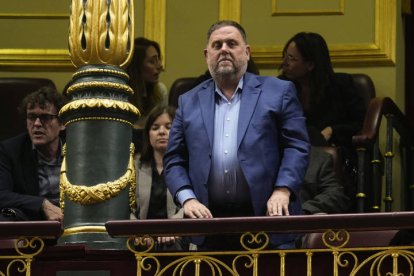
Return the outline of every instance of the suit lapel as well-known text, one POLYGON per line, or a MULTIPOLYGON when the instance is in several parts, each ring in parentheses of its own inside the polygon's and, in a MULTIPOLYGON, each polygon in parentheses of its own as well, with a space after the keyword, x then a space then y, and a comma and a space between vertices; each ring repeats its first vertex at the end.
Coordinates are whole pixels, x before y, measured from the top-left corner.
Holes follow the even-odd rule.
POLYGON ((142 165, 141 169, 138 170, 138 191, 137 189, 138 195, 138 201, 140 202, 136 203, 140 206, 140 211, 139 213, 140 219, 146 219, 147 217, 149 206, 151 193, 152 175, 152 171, 150 166, 146 165, 142 165))
POLYGON ((214 123, 214 117, 215 103, 214 99, 215 95, 214 90, 214 82, 210 81, 205 84, 198 93, 201 112, 202 117, 209 140, 211 146, 213 145, 214 123))
POLYGON ((24 148, 22 152, 23 155, 21 167, 23 171, 24 183, 25 186, 24 189, 29 195, 39 195, 39 182, 38 173, 37 156, 33 150, 31 141, 28 135, 24 143, 24 148))
POLYGON ((246 73, 245 77, 241 99, 239 115, 237 137, 237 146, 239 147, 242 140, 250 123, 256 105, 261 91, 260 86, 261 84, 253 74, 246 73))

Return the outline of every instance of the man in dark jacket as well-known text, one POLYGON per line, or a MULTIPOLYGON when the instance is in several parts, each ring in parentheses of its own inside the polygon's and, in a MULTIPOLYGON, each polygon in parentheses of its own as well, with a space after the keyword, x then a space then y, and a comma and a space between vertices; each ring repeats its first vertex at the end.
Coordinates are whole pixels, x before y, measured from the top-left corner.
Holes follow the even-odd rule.
POLYGON ((62 221, 63 214, 59 206, 59 181, 62 158, 61 153, 62 142, 59 134, 66 129, 58 117, 59 110, 65 103, 64 97, 53 88, 43 87, 37 91, 25 97, 20 107, 20 111, 26 116, 27 132, 1 142, 0 147, 0 221, 33 220, 53 220, 62 221))
POLYGON ((334 171, 333 159, 330 154, 319 147, 311 147, 309 165, 305 177, 303 185, 301 186, 300 195, 303 210, 305 214, 309 214, 326 213, 330 214, 335 213, 343 213, 347 212, 350 206, 350 200, 344 191, 344 188, 337 177, 334 171))

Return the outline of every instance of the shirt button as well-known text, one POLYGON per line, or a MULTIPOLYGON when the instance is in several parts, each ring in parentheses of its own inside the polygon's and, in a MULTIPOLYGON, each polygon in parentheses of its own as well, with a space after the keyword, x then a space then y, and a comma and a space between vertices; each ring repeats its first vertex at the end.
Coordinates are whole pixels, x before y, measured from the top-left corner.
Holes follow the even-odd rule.
POLYGON ((230 118, 228 117, 225 119, 228 121, 230 121, 230 118))
POLYGON ((225 150, 224 153, 227 154, 228 154, 228 150, 225 150))
POLYGON ((230 190, 229 192, 227 189, 226 194, 230 194, 230 190))
POLYGON ((229 134, 225 134, 225 137, 229 137, 229 134))
POLYGON ((228 172, 227 168, 224 172, 226 175, 228 172))

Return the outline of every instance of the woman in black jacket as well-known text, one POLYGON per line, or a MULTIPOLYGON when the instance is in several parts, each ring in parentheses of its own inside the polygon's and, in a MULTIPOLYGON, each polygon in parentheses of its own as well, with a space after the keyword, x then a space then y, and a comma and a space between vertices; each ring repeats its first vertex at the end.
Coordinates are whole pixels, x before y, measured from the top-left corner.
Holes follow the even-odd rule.
POLYGON ((359 94, 354 85, 352 75, 343 73, 334 73, 327 44, 320 34, 308 32, 300 32, 293 36, 285 45, 283 51, 283 62, 281 66, 281 74, 280 78, 293 81, 296 85, 299 100, 302 104, 307 123, 311 143, 315 146, 328 145, 339 146, 342 150, 342 154, 349 169, 353 170, 356 166, 356 153, 352 143, 352 137, 361 129, 366 111, 366 107, 364 103, 363 96, 359 94))

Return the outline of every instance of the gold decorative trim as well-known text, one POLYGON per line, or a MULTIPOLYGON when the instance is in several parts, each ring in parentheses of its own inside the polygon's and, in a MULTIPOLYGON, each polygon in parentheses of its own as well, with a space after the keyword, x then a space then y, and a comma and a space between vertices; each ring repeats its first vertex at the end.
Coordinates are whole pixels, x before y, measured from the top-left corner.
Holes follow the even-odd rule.
POLYGON ((92 108, 109 108, 116 109, 132 113, 138 116, 141 115, 138 109, 132 104, 127 102, 114 100, 110 99, 93 98, 91 99, 80 99, 72 101, 62 107, 59 113, 59 116, 62 116, 63 113, 79 109, 92 108))
POLYGON ((359 193, 355 196, 358 198, 365 198, 366 196, 366 194, 364 193, 359 193))
POLYGON ((135 148, 133 143, 130 144, 130 154, 128 166, 125 174, 116 180, 98 184, 92 186, 88 186, 75 184, 71 184, 66 175, 66 145, 64 146, 63 153, 63 158, 60 177, 60 205, 63 211, 64 209, 64 197, 67 196, 72 201, 84 205, 90 205, 103 202, 116 196, 129 185, 130 186, 129 193, 130 209, 133 210, 136 204, 135 199, 136 175, 133 155, 134 157, 135 148))
MULTIPOLYGON (((396 0, 375 0, 375 7, 376 12, 375 17, 375 41, 372 43, 350 44, 337 44, 329 45, 331 59, 334 66, 352 67, 355 66, 370 66, 377 65, 387 66, 395 64, 396 52, 396 27, 397 5, 396 0)), ((252 56, 258 66, 262 68, 276 68, 282 63, 282 53, 283 45, 271 46, 256 46, 252 45, 252 56)))
POLYGON ((43 239, 39 237, 21 237, 14 240, 14 249, 18 255, 0 255, 0 259, 2 264, 0 271, 0 275, 18 275, 24 275, 31 276, 31 265, 35 257, 42 252, 45 246, 43 239), (3 272, 2 269, 6 269, 3 272))
POLYGON ((79 118, 67 121, 65 124, 65 126, 69 125, 69 124, 82 121, 97 120, 106 120, 115 121, 127 124, 133 127, 134 124, 126 120, 117 118, 109 117, 81 117, 83 118, 79 118))
POLYGON ((165 55, 166 41, 166 0, 145 0, 144 7, 144 37, 155 41, 159 43, 161 51, 162 57, 161 55, 163 67, 164 69, 166 65, 165 55))
POLYGON ((83 233, 107 233, 105 226, 77 226, 79 227, 74 227, 66 228, 63 233, 62 236, 66 236, 83 233))
POLYGON ((17 19, 21 20, 26 19, 68 19, 70 15, 69 14, 61 13, 0 13, 0 19, 17 19))
POLYGON ((129 79, 129 75, 126 73, 121 71, 108 69, 100 68, 91 68, 89 69, 84 69, 80 71, 75 72, 72 76, 73 78, 77 78, 81 76, 95 74, 107 74, 114 75, 122 77, 126 79, 129 79))
MULTIPOLYGON (((332 61, 334 66, 386 66, 395 64, 396 50, 395 40, 396 38, 396 27, 397 5, 396 0, 376 0, 375 5, 376 14, 375 23, 375 40, 373 43, 357 44, 347 44, 329 45, 332 61)), ((59 69, 67 71, 73 68, 67 49, 0 49, 0 70, 6 71, 11 70, 36 70, 40 71, 55 70, 59 69)), ((145 0, 144 21, 144 34, 147 38, 155 40, 160 43, 161 50, 163 54, 163 63, 165 68, 166 13, 166 0, 145 0)), ((277 68, 282 60, 282 51, 283 45, 279 45, 275 47, 269 46, 256 46, 252 45, 252 56, 259 67, 264 68, 277 68)), ((241 13, 241 6, 236 4, 241 0, 232 0, 233 6, 225 0, 219 0, 220 16, 227 15, 235 20, 234 16, 241 13)))
POLYGON ((233 20, 237 22, 240 22, 241 14, 241 0, 219 0, 219 19, 222 20, 233 20))
POLYGON ((389 158, 393 158, 394 157, 394 153, 392 152, 386 152, 384 155, 384 157, 389 158))
POLYGON ((70 59, 69 52, 67 49, 0 49, 0 70, 6 71, 11 70, 36 70, 43 71, 51 70, 56 71, 58 70, 63 71, 67 71, 70 69, 74 69, 70 59))
POLYGON ((137 275, 149 274, 156 275, 263 275, 259 273, 261 266, 265 264, 269 275, 297 275, 298 271, 293 258, 306 254, 306 264, 301 264, 306 271, 303 275, 316 275, 313 266, 326 265, 325 274, 334 276, 343 275, 374 275, 412 275, 414 260, 413 246, 351 247, 351 241, 354 233, 343 229, 337 230, 326 229, 322 234, 319 241, 325 245, 317 248, 293 249, 255 249, 247 249, 235 251, 184 251, 169 253, 161 252, 153 249, 155 243, 154 238, 147 235, 143 237, 130 236, 127 241, 127 247, 135 256, 136 261, 137 275), (267 262, 260 261, 271 257, 275 264, 272 270, 267 262), (162 262, 166 255, 170 258, 168 262, 162 262), (222 255, 226 255, 226 262, 223 261, 222 255))
POLYGON ((272 14, 273 16, 278 15, 343 15, 344 13, 344 0, 339 0, 338 3, 338 9, 317 9, 313 10, 307 9, 309 10, 299 9, 278 9, 278 6, 277 1, 281 1, 279 0, 272 0, 272 14))
POLYGON ((134 18, 133 1, 127 1, 121 0, 115 1, 99 1, 97 5, 94 1, 73 0, 71 3, 71 14, 69 22, 69 37, 68 44, 72 62, 77 68, 91 64, 95 65, 108 64, 122 67, 126 67, 132 56, 132 52, 133 42, 131 41, 134 35, 134 18))
POLYGON ((98 88, 104 88, 124 91, 130 94, 130 95, 135 94, 133 90, 129 85, 117 83, 109 82, 89 81, 91 82, 88 82, 76 83, 70 86, 67 90, 67 94, 70 94, 77 90, 83 89, 98 88))

